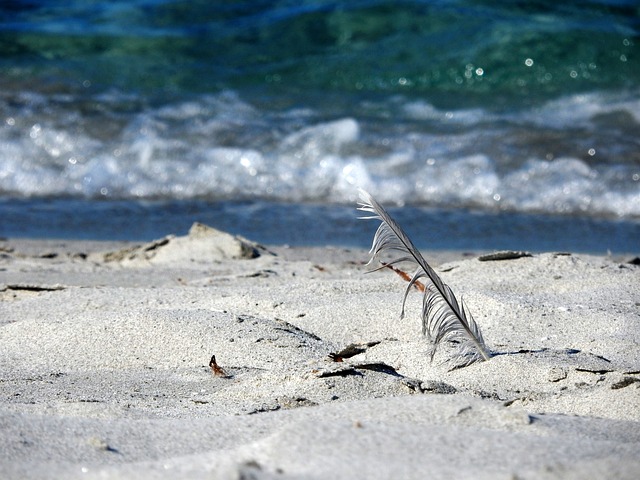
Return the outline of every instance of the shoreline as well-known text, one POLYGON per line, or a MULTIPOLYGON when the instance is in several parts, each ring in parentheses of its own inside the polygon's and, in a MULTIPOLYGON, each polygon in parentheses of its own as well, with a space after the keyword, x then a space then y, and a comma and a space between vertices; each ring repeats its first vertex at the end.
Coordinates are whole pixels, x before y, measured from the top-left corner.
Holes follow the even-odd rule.
MULTIPOLYGON (((309 246, 322 247, 369 248, 374 227, 359 219, 355 201, 347 205, 308 203, 281 203, 258 200, 249 202, 187 200, 170 202, 153 202, 117 200, 90 201, 75 199, 40 199, 16 200, 6 199, 0 202, 0 216, 3 220, 0 238, 55 239, 64 239, 149 242, 171 233, 183 236, 194 222, 201 222, 222 230, 241 235, 266 245, 289 245, 296 248, 309 246)), ((395 207, 389 205, 389 212, 404 226, 418 248, 428 251, 461 251, 526 250, 534 252, 567 251, 599 255, 640 254, 635 239, 640 237, 640 223, 636 217, 605 217, 529 212, 432 208, 415 206, 395 207)))
MULTIPOLYGON (((132 248, 151 243, 158 240, 108 240, 60 238, 4 237, 0 237, 0 252, 12 251, 24 256, 68 256, 101 253, 132 248)), ((368 247, 329 245, 322 246, 314 245, 259 244, 267 250, 275 253, 287 261, 310 260, 324 260, 328 258, 331 263, 363 260, 366 264, 369 258, 368 247)), ((438 266, 442 264, 459 260, 469 259, 504 251, 500 249, 473 248, 467 249, 428 249, 420 249, 427 261, 433 266, 438 266)), ((615 263, 623 264, 633 262, 640 257, 640 247, 637 251, 600 253, 596 252, 575 252, 564 250, 525 250, 533 255, 550 254, 561 254, 565 253, 605 259, 615 263)), ((167 234, 167 236, 181 236, 177 234, 167 234)))
POLYGON ((425 256, 455 293, 464 297, 494 355, 489 361, 449 371, 445 348, 429 361, 430 344, 420 334, 420 294, 410 293, 405 318, 398 318, 406 282, 389 270, 367 273, 368 253, 363 249, 267 246, 201 227, 182 237, 168 237, 149 243, 6 239, 0 242, 0 426, 0 465, 8 478, 190 478, 194 476, 276 478, 421 477, 426 470, 436 478, 510 478, 635 478, 640 470, 640 403, 640 314, 637 303, 640 267, 623 258, 555 252, 509 259, 478 261, 479 252, 434 252, 425 256), (335 362, 335 356, 354 344, 358 353, 335 362), (208 364, 213 354, 226 375, 214 374, 208 364))

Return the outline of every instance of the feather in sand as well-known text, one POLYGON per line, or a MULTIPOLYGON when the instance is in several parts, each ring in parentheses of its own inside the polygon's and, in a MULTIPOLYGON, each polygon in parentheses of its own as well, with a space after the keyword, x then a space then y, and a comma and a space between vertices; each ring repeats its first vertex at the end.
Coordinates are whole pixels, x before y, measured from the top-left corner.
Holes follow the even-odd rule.
POLYGON ((425 283, 421 316, 422 320, 422 332, 433 342, 432 359, 438 345, 444 341, 448 341, 457 344, 457 353, 452 359, 457 366, 465 366, 480 360, 489 360, 490 354, 484 342, 480 329, 462 301, 458 302, 450 287, 446 285, 426 261, 407 235, 376 200, 364 190, 360 190, 359 210, 374 214, 361 218, 381 220, 381 223, 375 234, 370 252, 371 256, 370 263, 382 253, 399 253, 398 257, 381 265, 380 269, 403 262, 410 262, 418 266, 415 273, 411 276, 403 298, 401 316, 404 316, 406 299, 412 287, 421 285, 419 280, 424 279, 425 283))

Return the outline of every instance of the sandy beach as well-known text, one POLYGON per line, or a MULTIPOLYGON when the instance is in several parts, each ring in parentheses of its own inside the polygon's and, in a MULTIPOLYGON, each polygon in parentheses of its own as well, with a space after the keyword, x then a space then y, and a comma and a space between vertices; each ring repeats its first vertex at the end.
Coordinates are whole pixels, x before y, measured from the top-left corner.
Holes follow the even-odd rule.
POLYGON ((11 239, 0 240, 0 478, 9 479, 343 478, 640 479, 640 267, 634 255, 611 257, 556 252, 496 256, 481 252, 423 252, 443 280, 463 299, 479 324, 493 356, 489 361, 451 370, 445 347, 430 361, 431 344, 421 334, 419 292, 409 295, 405 318, 399 318, 405 281, 389 269, 368 273, 368 252, 356 249, 267 247, 196 224, 187 236, 169 236, 147 244, 11 239))

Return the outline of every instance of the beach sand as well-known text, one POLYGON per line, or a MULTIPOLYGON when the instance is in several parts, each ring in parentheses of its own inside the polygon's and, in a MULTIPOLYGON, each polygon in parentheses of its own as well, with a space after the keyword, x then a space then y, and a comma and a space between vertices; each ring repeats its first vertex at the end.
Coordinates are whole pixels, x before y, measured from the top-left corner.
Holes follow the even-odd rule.
POLYGON ((441 348, 430 362, 431 345, 421 334, 420 293, 409 294, 405 318, 399 318, 405 281, 389 270, 368 273, 368 252, 354 249, 265 247, 197 224, 186 237, 170 236, 148 244, 8 239, 0 241, 0 477, 4 479, 40 479, 345 478, 638 479, 640 474, 640 271, 632 256, 614 258, 565 253, 543 253, 506 259, 478 259, 480 252, 425 252, 425 257, 473 313, 494 356, 490 360, 450 371, 447 348, 441 348), (209 364, 215 354, 216 372, 209 364))

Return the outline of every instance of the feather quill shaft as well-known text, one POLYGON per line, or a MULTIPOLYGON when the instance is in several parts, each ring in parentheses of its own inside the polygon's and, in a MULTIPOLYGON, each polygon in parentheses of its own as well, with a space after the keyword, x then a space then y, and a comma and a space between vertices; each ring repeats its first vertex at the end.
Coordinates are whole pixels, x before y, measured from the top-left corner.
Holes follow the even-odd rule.
POLYGON ((404 293, 401 316, 404 316, 405 305, 408 294, 412 287, 423 287, 422 331, 434 344, 433 357, 436 348, 442 341, 455 341, 458 345, 457 358, 464 366, 480 360, 488 360, 490 355, 478 326, 462 301, 458 302, 450 287, 446 285, 426 261, 403 230, 378 202, 364 190, 360 190, 359 210, 374 214, 360 218, 381 220, 381 224, 375 233, 370 252, 371 256, 370 263, 383 252, 400 253, 398 257, 383 264, 381 268, 392 268, 395 264, 407 261, 417 265, 415 273, 411 277, 405 276, 409 283, 404 293), (420 283, 424 278, 426 285, 420 283))

